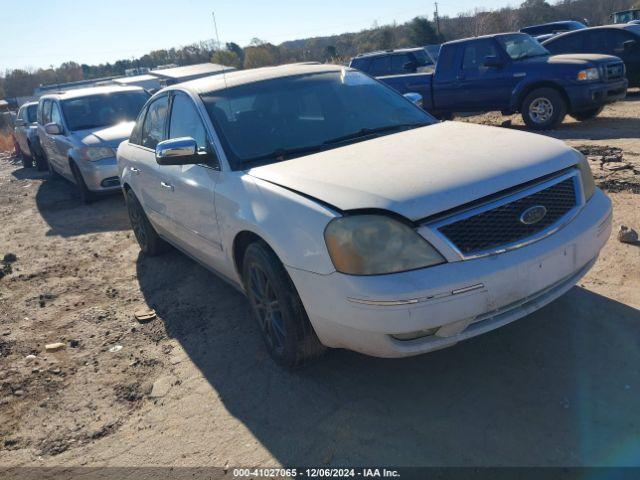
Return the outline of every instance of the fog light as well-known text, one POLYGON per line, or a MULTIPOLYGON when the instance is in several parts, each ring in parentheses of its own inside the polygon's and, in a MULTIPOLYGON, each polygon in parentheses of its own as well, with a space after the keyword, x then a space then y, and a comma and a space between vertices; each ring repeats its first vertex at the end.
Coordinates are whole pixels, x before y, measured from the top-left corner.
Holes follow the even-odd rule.
POLYGON ((417 331, 404 334, 396 334, 390 335, 395 339, 402 341, 408 341, 426 337, 435 335, 434 334, 438 331, 440 327, 436 327, 434 328, 417 331))

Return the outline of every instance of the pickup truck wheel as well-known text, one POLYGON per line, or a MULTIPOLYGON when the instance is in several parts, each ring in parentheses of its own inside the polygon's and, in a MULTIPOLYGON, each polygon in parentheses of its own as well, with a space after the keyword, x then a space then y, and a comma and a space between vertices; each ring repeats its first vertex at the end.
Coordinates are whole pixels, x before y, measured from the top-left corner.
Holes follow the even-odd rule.
POLYGON ((578 112, 571 113, 570 116, 579 121, 584 121, 592 119, 596 117, 603 111, 604 107, 595 108, 578 112))
POLYGON ((35 165, 38 171, 46 171, 48 167, 47 166, 47 162, 39 148, 40 147, 34 146, 33 151, 32 149, 33 154, 33 158, 35 163, 35 165))
POLYGON ((143 254, 150 256, 155 256, 165 252, 168 248, 168 244, 159 236, 154 228, 151 224, 135 194, 131 189, 127 189, 125 193, 125 199, 131 226, 137 241, 143 254))
POLYGON ((95 199, 95 195, 89 190, 79 169, 76 164, 72 162, 70 165, 73 176, 77 187, 80 200, 82 204, 88 205, 95 199))
POLYGON ((565 100, 559 92, 551 88, 540 88, 529 93, 525 98, 522 105, 521 111, 523 119, 527 126, 533 129, 540 130, 546 130, 556 128, 564 119, 567 113, 567 106, 565 100))
POLYGON ((277 363, 289 368, 297 368, 320 356, 326 349, 319 341, 313 329, 297 292, 287 272, 274 252, 263 242, 254 242, 248 246, 244 256, 242 273, 245 290, 269 353, 277 363))

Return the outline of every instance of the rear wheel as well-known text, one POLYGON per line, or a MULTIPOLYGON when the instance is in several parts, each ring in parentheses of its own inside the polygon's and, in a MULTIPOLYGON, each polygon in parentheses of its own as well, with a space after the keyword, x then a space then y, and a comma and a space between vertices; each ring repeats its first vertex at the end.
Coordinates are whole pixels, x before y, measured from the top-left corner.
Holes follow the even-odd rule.
POLYGON ((125 191, 125 196, 126 204, 131 225, 135 236, 143 253, 150 256, 155 256, 160 254, 167 250, 168 245, 157 233, 147 217, 141 205, 133 191, 130 188, 125 191))
POLYGON ((35 163, 35 165, 38 171, 46 171, 48 168, 46 159, 45 159, 41 150, 38 146, 34 146, 31 150, 33 154, 33 158, 35 163))
POLYGON ((584 121, 592 119, 596 117, 603 111, 604 107, 598 107, 587 110, 576 112, 570 114, 573 118, 579 121, 584 121))
POLYGON ((95 198, 95 194, 89 190, 79 169, 75 163, 71 162, 70 165, 72 173, 74 177, 78 192, 81 203, 85 204, 90 204, 95 198))
POLYGON ((321 355, 326 349, 319 341, 313 329, 297 292, 287 272, 274 252, 264 242, 253 242, 246 250, 243 262, 243 283, 264 340, 270 354, 276 362, 289 368, 301 367, 321 355))
POLYGON ((556 128, 564 119, 567 113, 567 103, 558 91, 551 88, 539 88, 528 94, 523 101, 521 108, 522 117, 527 126, 533 129, 540 130, 546 130, 556 128))

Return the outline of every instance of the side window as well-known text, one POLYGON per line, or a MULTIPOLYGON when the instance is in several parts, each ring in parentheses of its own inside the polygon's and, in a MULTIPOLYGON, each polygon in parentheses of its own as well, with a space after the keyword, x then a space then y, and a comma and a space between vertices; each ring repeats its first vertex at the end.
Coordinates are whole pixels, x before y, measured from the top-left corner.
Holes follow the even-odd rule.
POLYGON ((405 67, 407 63, 413 63, 417 66, 415 61, 410 55, 406 54, 402 54, 398 55, 393 55, 391 58, 391 74, 399 74, 411 72, 408 70, 405 67))
POLYGON ((381 76, 388 75, 390 70, 390 60, 389 56, 385 56, 372 59, 369 70, 369 74, 373 76, 381 76))
POLYGON ((615 55, 619 55, 625 52, 624 42, 631 40, 635 40, 634 36, 625 31, 621 30, 616 30, 612 31, 608 31, 608 50, 615 55))
POLYGON ((142 128, 146 113, 148 110, 148 108, 143 108, 140 113, 133 128, 129 139, 129 143, 138 145, 142 145, 142 128))
POLYGON ((583 53, 587 51, 586 44, 587 36, 582 33, 575 33, 551 42, 547 45, 545 45, 551 53, 583 53))
POLYGON ((49 123, 51 123, 51 115, 52 101, 50 100, 45 100, 43 105, 42 122, 45 125, 49 123))
POLYGON ((168 96, 165 95, 157 99, 149 106, 142 129, 142 145, 148 148, 154 149, 160 141, 164 140, 165 127, 168 109, 168 96))
POLYGON ((17 120, 22 120, 24 117, 25 108, 23 107, 21 107, 18 112, 18 113, 16 117, 17 120))
POLYGON ((57 102, 52 102, 50 122, 62 125, 62 117, 60 112, 59 105, 57 102))
POLYGON ((192 100, 185 94, 179 93, 173 97, 169 131, 169 138, 191 137, 195 139, 198 146, 199 151, 207 151, 207 136, 205 128, 192 100))
POLYGON ((498 56, 498 52, 493 41, 488 40, 474 42, 465 47, 463 59, 463 70, 468 71, 483 71, 487 69, 484 65, 486 57, 498 56))

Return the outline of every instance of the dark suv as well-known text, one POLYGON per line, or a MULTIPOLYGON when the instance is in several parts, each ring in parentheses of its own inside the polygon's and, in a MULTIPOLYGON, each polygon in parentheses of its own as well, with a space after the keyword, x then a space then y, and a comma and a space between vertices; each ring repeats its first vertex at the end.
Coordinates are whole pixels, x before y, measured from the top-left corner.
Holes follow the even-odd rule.
POLYGON ((579 30, 586 29, 586 25, 580 22, 571 20, 572 21, 560 21, 537 25, 529 26, 521 29, 520 32, 528 34, 534 37, 541 42, 549 39, 561 33, 579 30))
POLYGON ((439 45, 431 45, 426 47, 391 50, 373 52, 359 55, 353 58, 350 63, 350 67, 355 68, 368 74, 375 77, 433 71, 436 62, 439 49, 439 45))
POLYGON ((553 54, 589 53, 613 55, 622 59, 625 63, 630 87, 640 87, 640 25, 624 24, 590 28, 562 34, 543 42, 544 47, 553 54))

